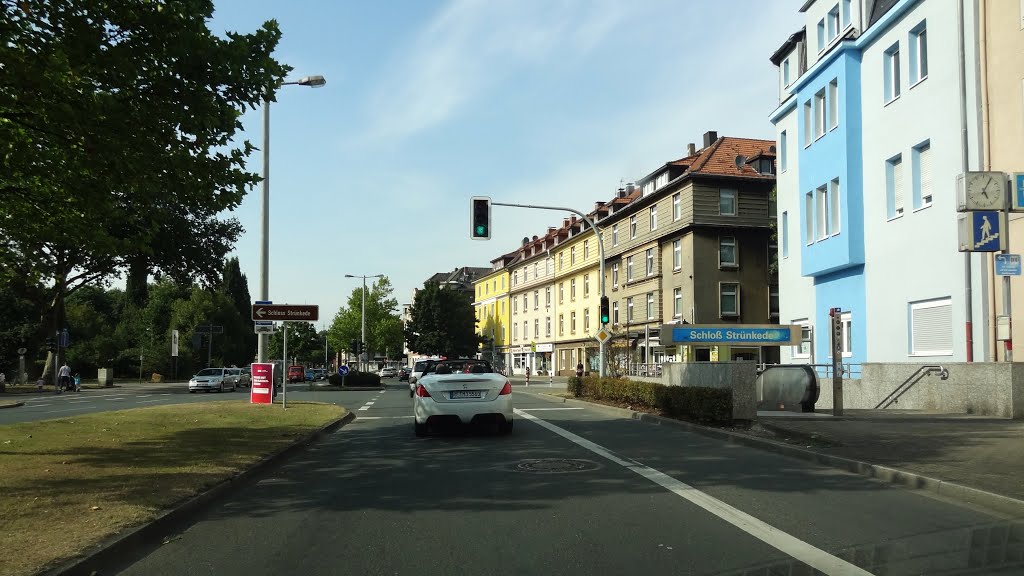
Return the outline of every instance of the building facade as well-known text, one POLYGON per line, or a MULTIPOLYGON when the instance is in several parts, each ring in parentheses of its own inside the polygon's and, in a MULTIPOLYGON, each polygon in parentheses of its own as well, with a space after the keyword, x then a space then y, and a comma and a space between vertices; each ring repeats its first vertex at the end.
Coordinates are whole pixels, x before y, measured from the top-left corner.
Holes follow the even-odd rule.
POLYGON ((973 11, 957 14, 956 3, 933 0, 809 0, 801 7, 806 26, 789 37, 770 59, 779 68, 780 104, 771 117, 777 131, 779 263, 781 322, 804 325, 804 343, 783 349, 782 361, 822 364, 830 362, 830 308, 841 309, 843 362, 963 361, 971 357, 982 358, 988 341, 984 311, 987 267, 983 257, 958 253, 955 180, 965 170, 977 170, 976 117, 968 113, 976 99, 977 76, 973 65, 960 66, 958 37, 963 31, 967 63, 975 61, 973 11), (971 300, 966 299, 968 286, 975 286, 971 300), (973 330, 967 331, 969 313, 973 318, 973 330))
POLYGON ((556 373, 560 375, 573 375, 578 364, 582 363, 587 371, 599 370, 597 350, 598 344, 594 337, 599 327, 600 286, 598 274, 599 260, 596 236, 583 220, 574 216, 564 220, 561 230, 566 232, 553 251, 555 302, 551 316, 555 318, 557 333, 554 349, 556 373))
POLYGON ((506 267, 515 257, 514 253, 492 260, 492 272, 477 279, 473 284, 475 309, 477 325, 477 332, 482 338, 493 342, 492 346, 481 346, 481 355, 500 368, 506 364, 511 332, 510 275, 506 267))
POLYGON ((541 237, 524 238, 510 269, 511 285, 511 321, 510 366, 514 374, 523 374, 528 367, 532 374, 544 374, 551 370, 555 336, 552 326, 554 311, 552 282, 554 275, 551 251, 559 240, 567 235, 565 231, 549 228, 548 233, 541 237))

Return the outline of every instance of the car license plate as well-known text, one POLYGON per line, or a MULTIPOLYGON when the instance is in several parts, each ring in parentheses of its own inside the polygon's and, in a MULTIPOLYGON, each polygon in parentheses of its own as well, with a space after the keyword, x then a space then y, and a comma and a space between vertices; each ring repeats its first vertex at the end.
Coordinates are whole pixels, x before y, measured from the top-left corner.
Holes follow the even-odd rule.
POLYGON ((450 391, 450 398, 452 399, 481 398, 481 391, 475 390, 461 390, 457 391, 450 391))

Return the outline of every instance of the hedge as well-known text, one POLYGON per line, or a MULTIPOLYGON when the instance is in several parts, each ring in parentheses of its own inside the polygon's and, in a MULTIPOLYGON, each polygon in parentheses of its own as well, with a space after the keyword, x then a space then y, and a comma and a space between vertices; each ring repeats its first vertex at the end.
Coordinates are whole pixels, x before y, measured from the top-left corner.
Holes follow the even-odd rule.
POLYGON ((701 387, 668 386, 656 383, 618 378, 585 377, 581 379, 573 377, 569 379, 568 391, 575 396, 622 403, 632 406, 657 409, 663 415, 675 418, 681 418, 706 423, 723 423, 732 421, 732 391, 728 389, 701 387))
MULTIPOLYGON (((381 387, 381 380, 378 374, 371 372, 364 372, 352 371, 344 377, 344 387, 381 387)), ((337 386, 342 385, 342 378, 339 374, 335 373, 328 378, 329 384, 337 386)))

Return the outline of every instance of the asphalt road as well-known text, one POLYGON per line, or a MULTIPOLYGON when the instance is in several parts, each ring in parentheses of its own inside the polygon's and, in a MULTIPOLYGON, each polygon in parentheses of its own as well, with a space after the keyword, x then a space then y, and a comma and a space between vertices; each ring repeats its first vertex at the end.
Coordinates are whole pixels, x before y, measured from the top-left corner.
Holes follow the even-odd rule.
POLYGON ((743 446, 727 444, 679 429, 628 420, 601 408, 577 408, 517 386, 513 397, 519 411, 514 434, 504 437, 473 430, 418 439, 413 436, 409 393, 393 384, 386 392, 338 392, 330 394, 355 412, 358 418, 208 510, 191 526, 120 570, 123 575, 380 574, 603 574, 1008 574, 1022 572, 1024 524, 999 515, 743 446))

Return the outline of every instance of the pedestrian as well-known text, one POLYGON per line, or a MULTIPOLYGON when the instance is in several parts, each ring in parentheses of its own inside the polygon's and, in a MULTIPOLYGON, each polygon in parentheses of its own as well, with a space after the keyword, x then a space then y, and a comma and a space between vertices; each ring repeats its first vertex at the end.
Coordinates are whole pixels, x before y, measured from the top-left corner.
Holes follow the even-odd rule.
POLYGON ((530 375, 531 371, 529 366, 525 367, 526 384, 528 387, 530 380, 530 375))
POLYGON ((576 377, 578 378, 582 378, 584 374, 584 367, 581 361, 576 367, 576 377))
POLYGON ((74 383, 75 391, 80 391, 81 389, 81 380, 80 373, 76 372, 74 376, 74 383))
POLYGON ((58 388, 58 392, 66 388, 70 385, 71 381, 71 372, 70 368, 66 362, 60 367, 58 375, 59 383, 58 388))

